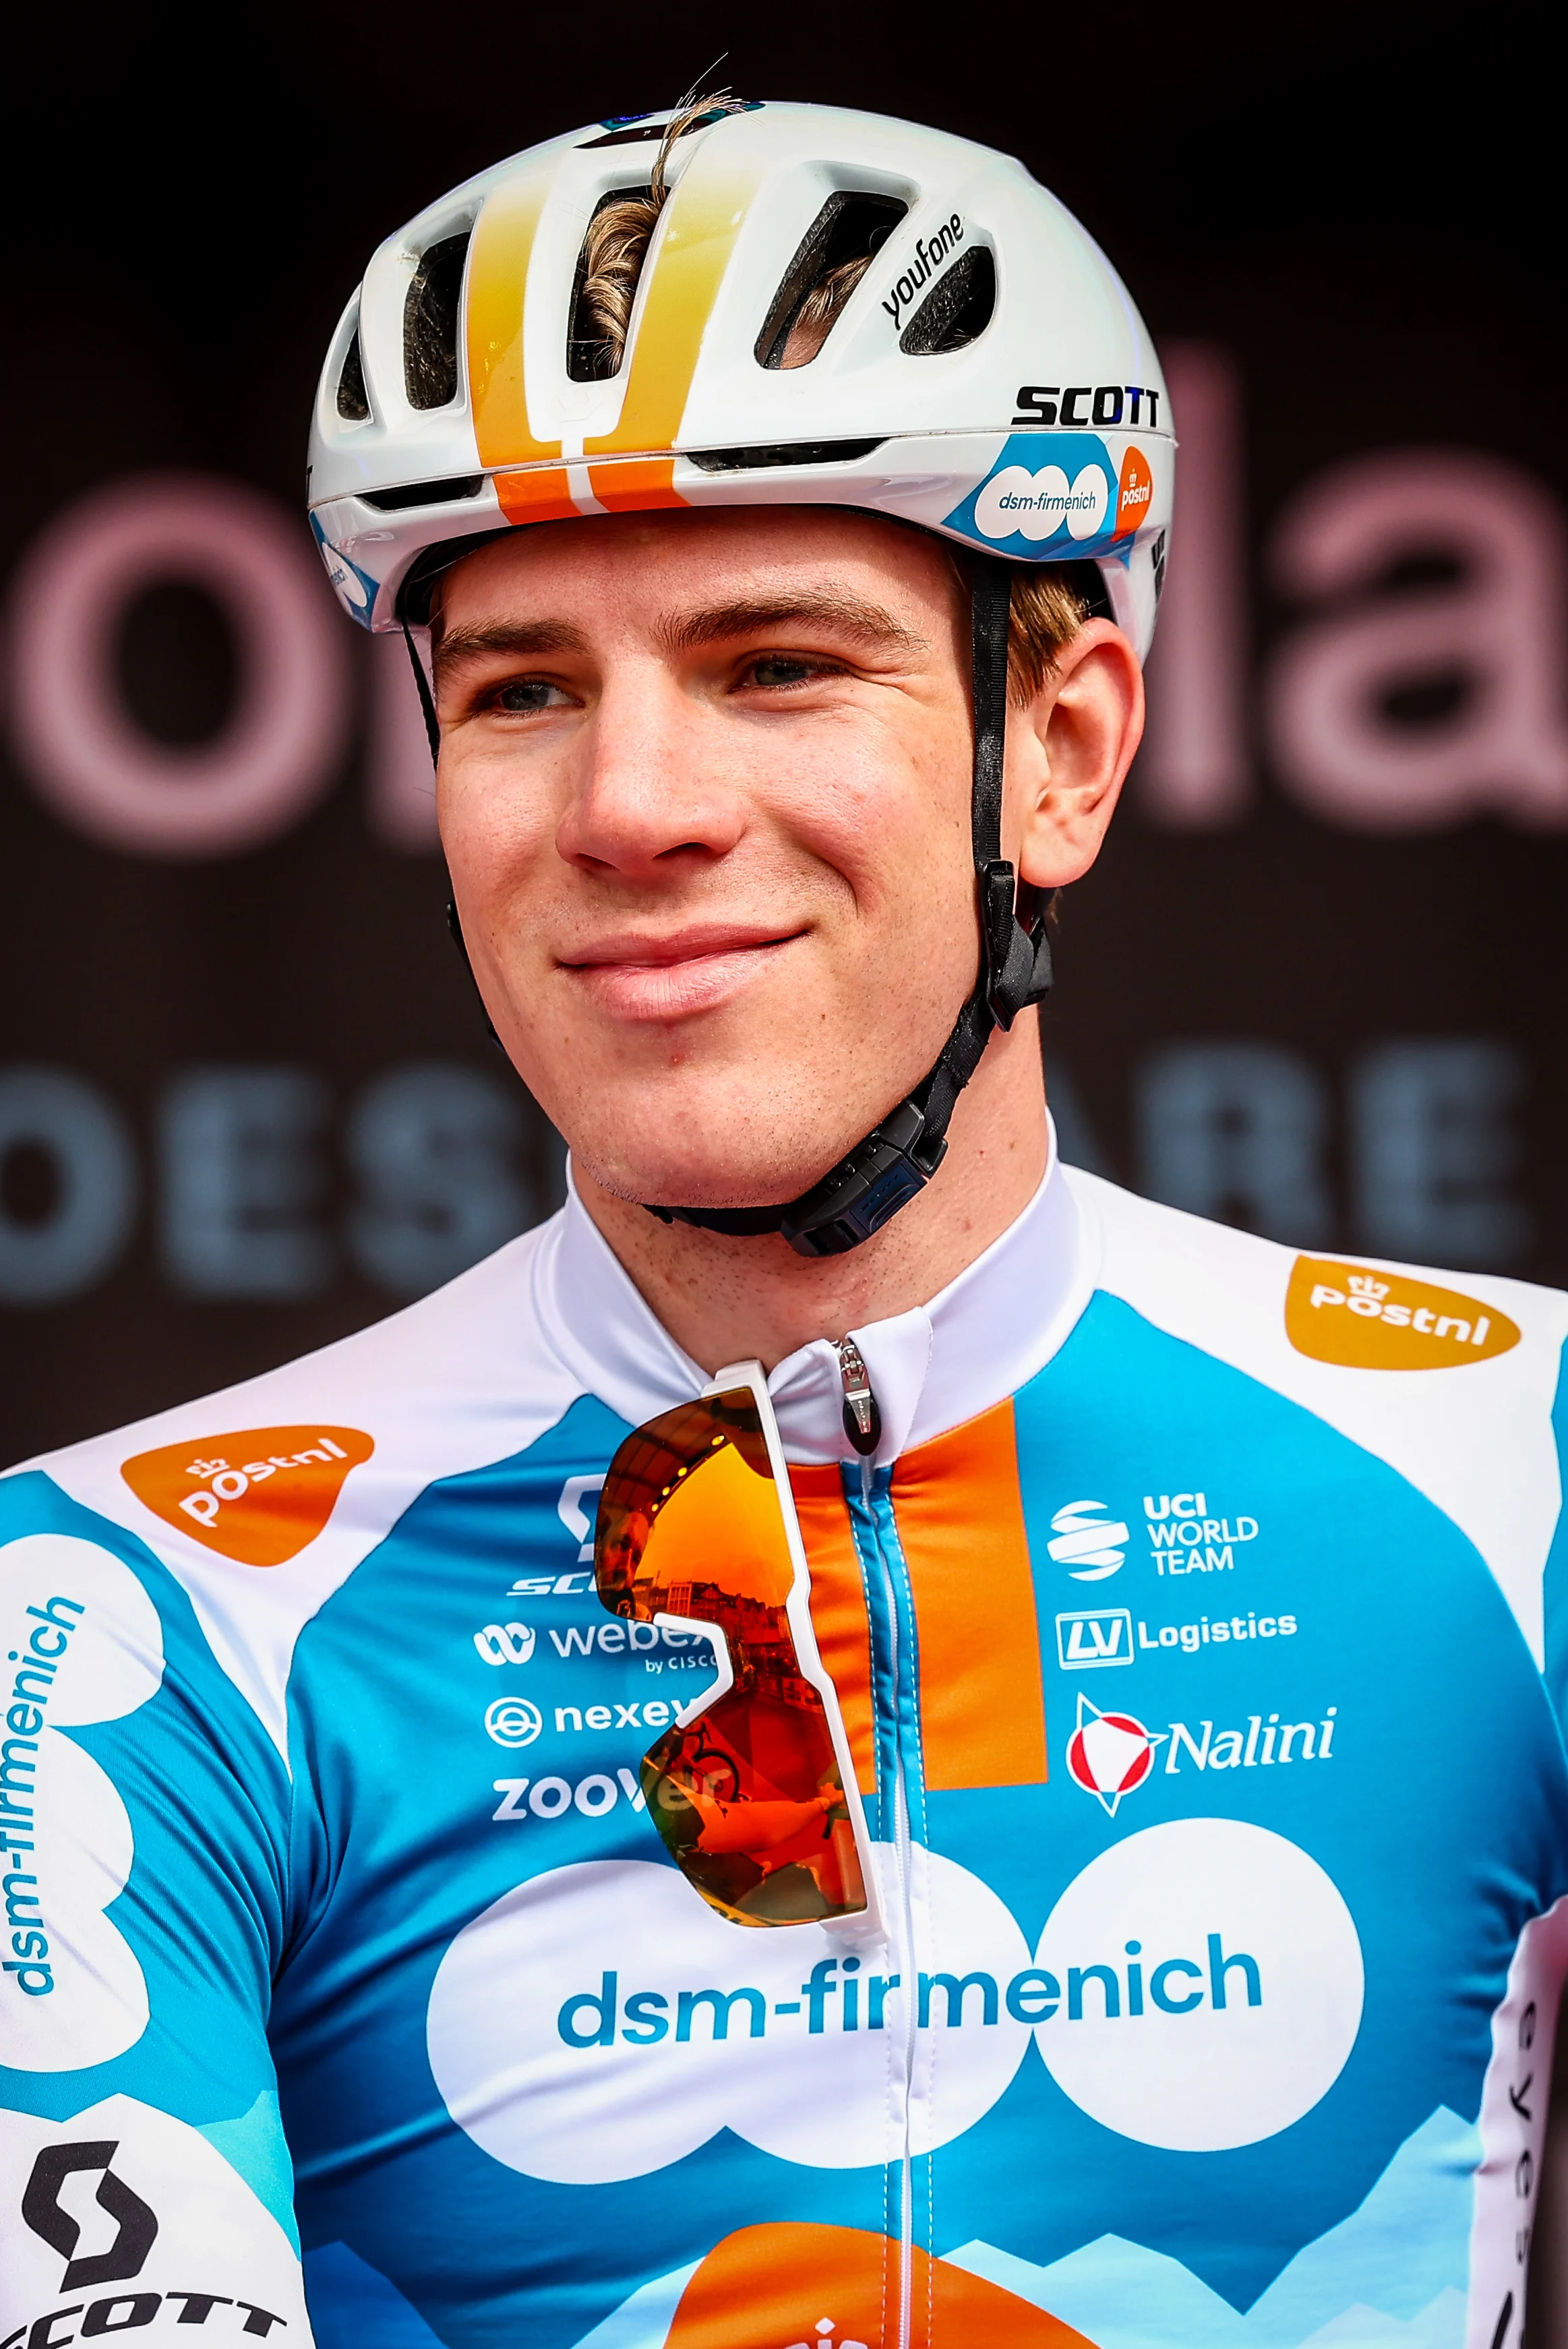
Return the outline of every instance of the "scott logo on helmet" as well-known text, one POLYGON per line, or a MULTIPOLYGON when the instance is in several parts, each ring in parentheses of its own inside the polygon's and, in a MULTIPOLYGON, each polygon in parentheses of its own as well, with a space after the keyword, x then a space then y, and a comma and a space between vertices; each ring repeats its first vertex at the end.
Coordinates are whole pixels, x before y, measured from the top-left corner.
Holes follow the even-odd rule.
POLYGON ((1011 419, 1013 426, 1042 425, 1078 429, 1122 425, 1124 419, 1135 426, 1146 421, 1149 429, 1157 429, 1161 393, 1150 387, 1112 385, 1019 386, 1015 396, 1017 411, 1011 419), (1145 401, 1149 407, 1146 419, 1142 412, 1145 401))

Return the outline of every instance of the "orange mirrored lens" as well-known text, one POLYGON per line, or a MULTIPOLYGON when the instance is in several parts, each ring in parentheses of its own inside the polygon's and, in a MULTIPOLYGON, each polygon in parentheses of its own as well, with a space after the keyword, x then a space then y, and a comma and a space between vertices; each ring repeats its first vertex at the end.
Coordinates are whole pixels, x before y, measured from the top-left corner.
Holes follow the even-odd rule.
POLYGON ((768 1926, 849 1914, 867 1906, 852 1828, 821 1693, 804 1674, 786 1610, 794 1574, 783 1511, 754 1396, 744 1387, 667 1412, 626 1439, 613 1460, 601 1497, 595 1541, 595 1578, 601 1603, 622 1617, 645 1621, 668 1614, 712 1623, 726 1636, 735 1683, 693 1723, 666 1733, 643 1760, 642 1781, 649 1813, 674 1860, 709 1903, 738 1922, 768 1926))

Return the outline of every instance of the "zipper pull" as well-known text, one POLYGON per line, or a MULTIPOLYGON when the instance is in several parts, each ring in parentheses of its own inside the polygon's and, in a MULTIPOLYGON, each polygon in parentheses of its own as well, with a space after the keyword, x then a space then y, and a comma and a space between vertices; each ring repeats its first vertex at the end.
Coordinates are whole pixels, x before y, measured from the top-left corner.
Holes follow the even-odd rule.
POLYGON ((862 1356, 851 1338, 836 1342, 844 1393, 842 1414, 845 1434, 856 1453, 863 1458, 874 1454, 881 1437, 881 1415, 862 1356))

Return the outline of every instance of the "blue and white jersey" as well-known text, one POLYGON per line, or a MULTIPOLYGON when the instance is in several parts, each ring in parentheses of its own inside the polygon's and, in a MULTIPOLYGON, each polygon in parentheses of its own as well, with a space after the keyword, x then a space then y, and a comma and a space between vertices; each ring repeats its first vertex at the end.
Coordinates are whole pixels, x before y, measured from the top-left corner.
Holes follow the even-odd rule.
POLYGON ((813 1624, 840 1696, 881 1871, 884 1930, 739 1927, 708 1908, 674 1868, 643 1806, 639 1762, 716 1669, 706 1641, 603 1612, 589 1567, 597 1490, 624 1433, 702 1387, 577 1204, 439 1292, 362 1334, 242 1386, 23 1467, 0 1483, 3 1893, 0 2349, 50 2349, 113 2334, 305 2349, 1517 2349, 1568 1920, 1559 1377, 1568 1299, 1510 1281, 1311 1257, 1179 1215, 1057 1166, 1018 1223, 931 1305, 854 1332, 882 1409, 879 1454, 849 1458, 835 1349, 808 1345, 770 1375, 811 1568, 813 1624))

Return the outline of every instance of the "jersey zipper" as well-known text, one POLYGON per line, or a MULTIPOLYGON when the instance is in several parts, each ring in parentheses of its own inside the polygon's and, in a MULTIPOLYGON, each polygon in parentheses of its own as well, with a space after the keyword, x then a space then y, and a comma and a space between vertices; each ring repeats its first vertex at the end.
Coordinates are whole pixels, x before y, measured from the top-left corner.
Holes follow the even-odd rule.
MULTIPOLYGON (((873 1715, 876 1733, 879 1838, 892 1845, 895 1880, 888 1921, 901 1991, 902 2147, 899 2158, 899 2278, 895 2337, 887 2349, 911 2349, 913 2335, 913 2256, 914 2239, 914 2166, 910 2136, 916 2048, 919 1982, 912 1878, 912 1851, 917 1822, 923 1828, 923 1779, 916 1730, 917 1669, 913 1608, 891 1500, 891 1472, 864 1456, 843 1471, 845 1491, 864 1585, 872 1633, 873 1715)), ((841 1354, 849 1423, 851 1380, 875 1412, 875 1402, 860 1353, 849 1345, 852 1364, 841 1354)))

